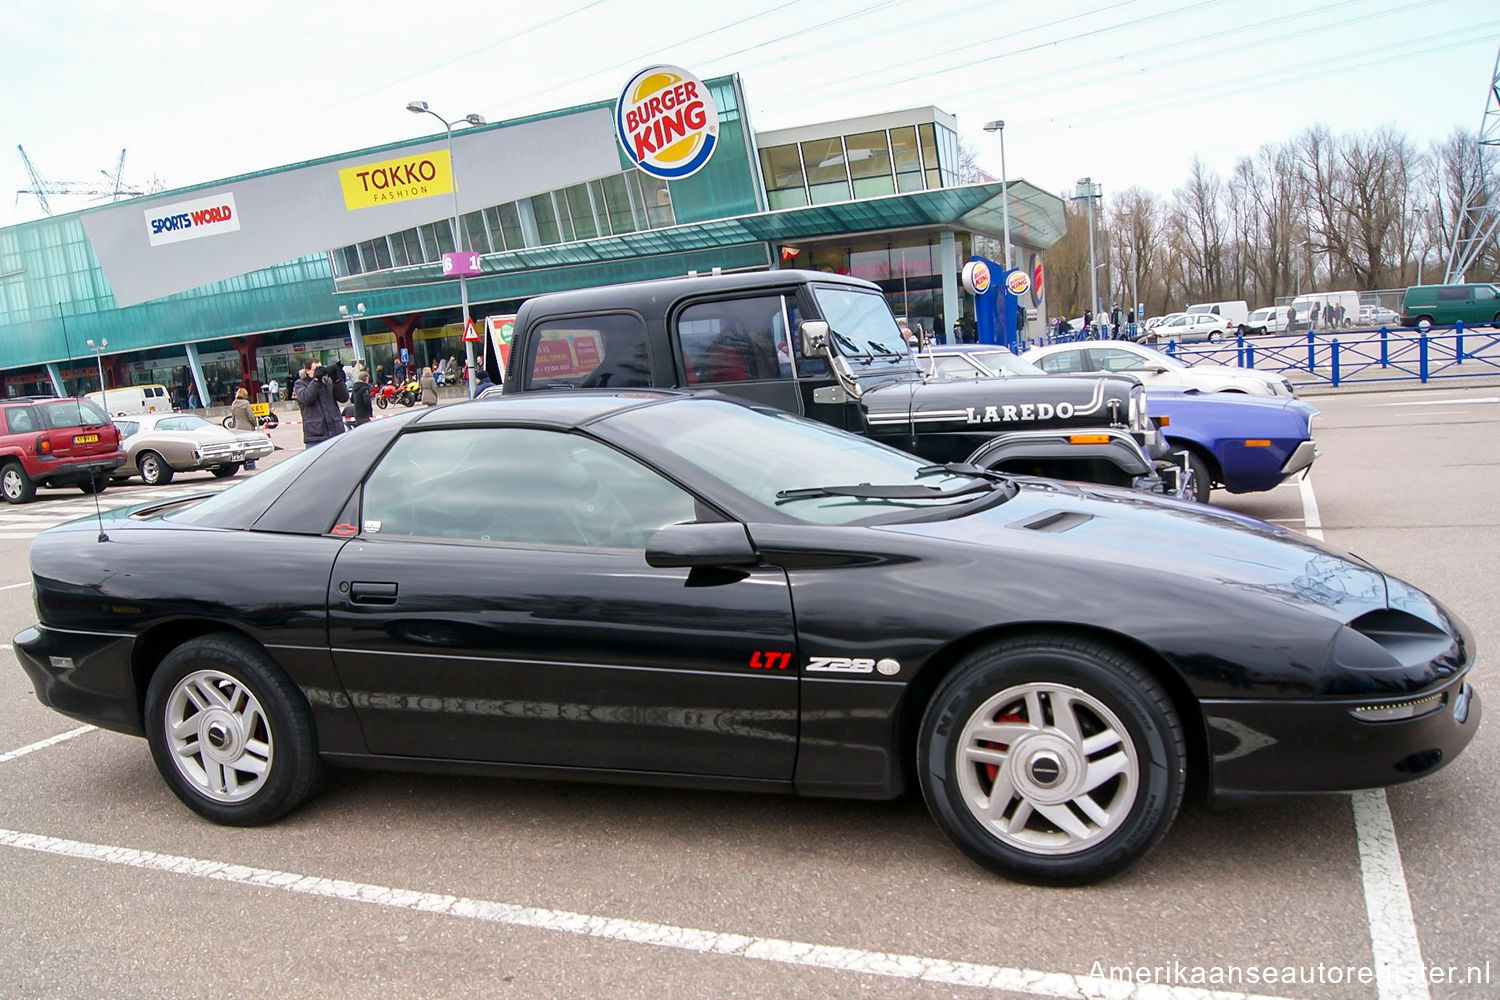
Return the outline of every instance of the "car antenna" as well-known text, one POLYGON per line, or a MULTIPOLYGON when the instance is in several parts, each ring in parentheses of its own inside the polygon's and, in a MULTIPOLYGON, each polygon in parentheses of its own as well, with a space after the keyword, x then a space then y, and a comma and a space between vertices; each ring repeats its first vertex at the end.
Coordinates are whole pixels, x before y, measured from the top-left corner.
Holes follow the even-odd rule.
MULTIPOLYGON (((96 522, 99 528, 97 541, 101 543, 111 541, 105 531, 102 519, 102 512, 99 497, 100 489, 92 489, 92 494, 96 511, 96 522)), ((57 302, 58 309, 64 343, 69 359, 73 357, 67 332, 62 303, 57 302)), ((77 426, 83 426, 82 397, 75 397, 75 403, 77 411, 77 426)), ((108 422, 108 413, 105 418, 108 422)))

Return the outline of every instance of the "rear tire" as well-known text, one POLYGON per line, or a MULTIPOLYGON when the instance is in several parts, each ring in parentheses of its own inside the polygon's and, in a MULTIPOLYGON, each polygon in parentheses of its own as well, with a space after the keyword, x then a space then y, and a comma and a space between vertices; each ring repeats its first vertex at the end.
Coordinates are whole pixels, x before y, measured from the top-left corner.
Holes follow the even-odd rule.
POLYGON ((1166 691, 1144 668, 1115 649, 1091 639, 1047 634, 1008 638, 961 661, 935 692, 922 721, 918 744, 918 774, 925 799, 937 823, 962 851, 980 864, 1007 877, 1036 885, 1076 885, 1103 880, 1139 862, 1164 835, 1175 817, 1184 791, 1186 750, 1182 727, 1166 691))
POLYGON ((145 700, 145 729, 153 760, 172 792, 191 809, 216 823, 246 827, 270 822, 300 805, 314 792, 321 769, 311 708, 293 683, 264 650, 243 636, 219 632, 191 640, 168 653, 152 676, 145 700))
POLYGON ((35 496, 36 486, 29 478, 21 464, 13 460, 0 467, 0 491, 9 504, 22 504, 30 502, 35 496))
POLYGON ((1217 344, 1223 341, 1223 334, 1218 331, 1212 331, 1208 337, 1208 342, 1217 344))
POLYGON ((145 451, 138 457, 137 464, 142 479, 145 484, 152 486, 170 484, 176 474, 159 453, 152 451, 145 451))
POLYGON ((228 478, 237 474, 240 470, 240 465, 235 463, 225 465, 221 465, 210 470, 213 476, 217 478, 228 478))

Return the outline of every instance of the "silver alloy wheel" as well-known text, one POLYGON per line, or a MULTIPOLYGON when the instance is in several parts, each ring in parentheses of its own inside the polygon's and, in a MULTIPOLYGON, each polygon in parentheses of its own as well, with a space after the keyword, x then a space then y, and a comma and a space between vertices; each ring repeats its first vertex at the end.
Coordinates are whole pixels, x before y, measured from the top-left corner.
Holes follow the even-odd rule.
POLYGON ((243 802, 259 792, 270 773, 273 760, 272 738, 265 711, 250 690, 237 678, 216 670, 199 670, 186 676, 171 689, 164 710, 164 728, 170 745, 171 759, 179 774, 199 793, 219 803, 243 802))
POLYGON ((3 472, 3 492, 6 499, 13 501, 19 499, 23 494, 23 472, 13 464, 5 468, 3 472))
POLYGON ((968 719, 955 745, 955 770, 964 802, 986 831, 1007 845, 1032 854, 1065 855, 1081 852, 1105 840, 1127 820, 1140 783, 1140 764, 1133 741, 1117 715, 1098 699, 1078 688, 1054 683, 1029 683, 1005 689, 985 701, 968 719))

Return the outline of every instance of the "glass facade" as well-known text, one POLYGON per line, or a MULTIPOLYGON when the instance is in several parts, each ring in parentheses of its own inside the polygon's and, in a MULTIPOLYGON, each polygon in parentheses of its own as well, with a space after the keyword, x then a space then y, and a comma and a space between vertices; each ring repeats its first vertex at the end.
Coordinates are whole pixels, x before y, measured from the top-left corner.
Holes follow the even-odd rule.
MULTIPOLYGON (((940 330, 952 343, 952 322, 964 317, 946 317, 943 304, 941 243, 933 239, 907 243, 859 242, 843 246, 822 246, 811 249, 806 267, 818 270, 850 275, 872 281, 881 287, 896 317, 906 323, 912 333, 932 334, 940 330)), ((968 253, 966 238, 958 238, 958 251, 966 258, 968 253)), ((960 300, 965 307, 973 301, 965 295, 960 300)))
MULTIPOLYGON (((676 225, 671 192, 666 182, 633 170, 467 213, 460 218, 467 249, 487 254, 572 242, 676 225)), ((444 253, 454 251, 452 218, 445 219, 327 252, 334 274, 339 277, 438 263, 444 253)))
POLYGON ((758 154, 770 209, 792 208, 956 186, 958 146, 956 133, 943 124, 925 123, 808 140, 761 148, 758 154))

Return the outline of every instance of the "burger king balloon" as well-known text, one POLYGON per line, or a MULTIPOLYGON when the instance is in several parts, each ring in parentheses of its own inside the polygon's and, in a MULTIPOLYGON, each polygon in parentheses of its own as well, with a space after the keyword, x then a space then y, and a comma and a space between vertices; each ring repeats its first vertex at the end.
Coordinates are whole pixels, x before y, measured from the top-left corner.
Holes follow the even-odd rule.
POLYGON ((716 105, 707 87, 697 77, 678 67, 658 65, 640 71, 626 84, 617 103, 616 114, 616 135, 627 156, 636 167, 653 176, 668 180, 688 177, 706 165, 717 143, 719 125, 716 105))

